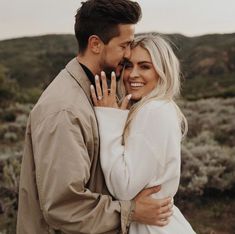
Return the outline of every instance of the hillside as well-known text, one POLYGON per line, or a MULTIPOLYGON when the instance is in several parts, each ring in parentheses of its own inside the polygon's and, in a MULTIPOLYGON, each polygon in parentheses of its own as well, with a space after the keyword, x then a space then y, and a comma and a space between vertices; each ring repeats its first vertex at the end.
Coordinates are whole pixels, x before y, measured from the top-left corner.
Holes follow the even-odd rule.
MULTIPOLYGON (((183 96, 189 99, 196 99, 204 97, 224 97, 235 96, 235 33, 233 34, 223 34, 206 35, 198 37, 187 37, 176 34, 166 35, 171 41, 176 53, 180 59, 182 68, 182 73, 184 81, 183 88, 183 96)), ((72 58, 76 55, 77 49, 77 45, 73 35, 46 35, 46 36, 22 38, 9 40, 0 41, 0 83, 11 83, 10 87, 12 87, 12 80, 17 90, 28 90, 33 88, 37 96, 51 81, 58 72, 72 58)), ((0 89, 0 95, 8 92, 8 86, 5 85, 4 93, 0 89)))

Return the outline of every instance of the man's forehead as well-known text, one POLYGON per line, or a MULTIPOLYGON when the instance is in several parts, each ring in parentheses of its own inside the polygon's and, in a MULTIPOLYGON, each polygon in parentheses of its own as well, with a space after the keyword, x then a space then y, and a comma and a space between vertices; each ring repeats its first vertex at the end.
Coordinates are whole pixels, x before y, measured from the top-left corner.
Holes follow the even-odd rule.
POLYGON ((135 29, 135 25, 131 24, 126 24, 122 25, 123 24, 119 25, 119 37, 126 38, 126 40, 131 40, 131 42, 134 38, 135 29))

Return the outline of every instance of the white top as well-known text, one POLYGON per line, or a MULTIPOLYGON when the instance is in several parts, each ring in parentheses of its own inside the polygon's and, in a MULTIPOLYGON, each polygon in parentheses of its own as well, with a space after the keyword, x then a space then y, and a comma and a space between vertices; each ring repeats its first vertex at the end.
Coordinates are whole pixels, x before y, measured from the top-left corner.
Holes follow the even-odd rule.
MULTIPOLYGON (((181 154, 180 156, 181 134, 180 124, 174 102, 154 100, 146 104, 138 111, 131 124, 129 134, 124 146, 122 143, 122 135, 129 111, 111 108, 99 107, 95 107, 100 133, 100 159, 107 186, 111 194, 118 200, 131 200, 144 188, 156 185, 161 185, 161 190, 152 196, 155 198, 164 198, 168 196, 174 197, 177 191, 179 185, 181 154)), ((133 222, 130 227, 129 234, 135 234, 155 233, 160 234, 188 234, 195 233, 188 222, 180 212, 177 207, 173 206, 173 215, 170 219, 170 223, 164 227, 159 227, 140 224, 133 222)))

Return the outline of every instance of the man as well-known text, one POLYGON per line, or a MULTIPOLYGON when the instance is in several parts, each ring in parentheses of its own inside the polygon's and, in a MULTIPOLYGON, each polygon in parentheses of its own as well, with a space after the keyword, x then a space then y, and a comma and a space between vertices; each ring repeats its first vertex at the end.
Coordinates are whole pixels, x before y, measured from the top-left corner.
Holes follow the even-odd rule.
POLYGON ((17 228, 17 234, 69 233, 73 234, 82 233, 127 233, 129 222, 133 221, 155 225, 164 225, 168 222, 168 218, 171 214, 170 199, 154 200, 149 196, 159 190, 155 188, 148 189, 139 194, 134 201, 114 201, 108 193, 100 166, 99 159, 99 137, 97 124, 90 95, 90 84, 94 82, 94 74, 99 74, 103 69, 107 72, 114 70, 122 59, 130 56, 130 45, 134 36, 134 26, 138 21, 141 15, 141 11, 138 4, 129 0, 87 0, 78 11, 76 16, 75 31, 79 47, 79 52, 77 58, 73 59, 59 74, 44 92, 30 114, 26 132, 26 141, 21 170, 19 205, 17 228))

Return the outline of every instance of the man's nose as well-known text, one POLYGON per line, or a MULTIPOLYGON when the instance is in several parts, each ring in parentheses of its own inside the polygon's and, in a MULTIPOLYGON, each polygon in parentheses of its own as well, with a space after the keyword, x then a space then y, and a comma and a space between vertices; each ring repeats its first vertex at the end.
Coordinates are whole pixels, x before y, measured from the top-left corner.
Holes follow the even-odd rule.
POLYGON ((128 46, 125 51, 124 56, 124 58, 129 59, 131 54, 131 50, 130 46, 128 46))

